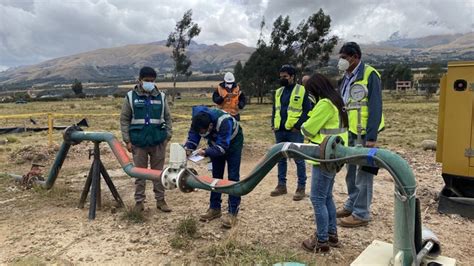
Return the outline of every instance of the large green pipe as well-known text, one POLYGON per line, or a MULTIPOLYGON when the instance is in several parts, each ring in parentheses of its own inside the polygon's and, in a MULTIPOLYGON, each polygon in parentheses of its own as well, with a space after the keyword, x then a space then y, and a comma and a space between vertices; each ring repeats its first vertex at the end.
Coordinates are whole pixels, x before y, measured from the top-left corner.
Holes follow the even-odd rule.
POLYGON ((47 179, 43 186, 47 189, 51 189, 54 184, 61 168, 64 162, 71 145, 69 143, 63 142, 61 145, 57 155, 53 164, 51 168, 47 179))
POLYGON ((106 132, 85 132, 76 126, 71 126, 64 131, 64 141, 62 144, 48 175, 46 182, 42 184, 46 189, 50 189, 54 184, 61 168, 64 162, 71 145, 76 145, 82 141, 103 142, 107 142, 119 162, 125 173, 132 177, 151 180, 160 180, 161 171, 157 170, 135 167, 130 159, 130 158, 120 142, 115 137, 112 133, 106 132))
POLYGON ((309 156, 319 158, 319 146, 307 144, 291 143, 287 143, 280 143, 273 146, 259 162, 255 168, 245 177, 241 181, 236 182, 225 180, 217 180, 206 177, 198 177, 190 175, 186 177, 186 186, 190 187, 228 194, 241 196, 247 194, 253 190, 274 166, 276 164, 284 157, 295 158, 299 158, 299 153, 303 153, 309 156), (214 187, 210 185, 213 181, 218 182, 214 187), (211 182, 206 182, 207 179, 211 182))

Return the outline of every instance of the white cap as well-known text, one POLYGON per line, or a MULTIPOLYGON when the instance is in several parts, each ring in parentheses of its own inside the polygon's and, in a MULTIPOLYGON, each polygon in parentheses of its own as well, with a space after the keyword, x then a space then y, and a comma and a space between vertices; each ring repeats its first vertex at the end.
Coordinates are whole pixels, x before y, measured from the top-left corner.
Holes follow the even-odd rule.
POLYGON ((235 82, 235 78, 233 74, 234 73, 228 72, 226 73, 225 73, 224 77, 224 81, 228 83, 232 83, 235 82))

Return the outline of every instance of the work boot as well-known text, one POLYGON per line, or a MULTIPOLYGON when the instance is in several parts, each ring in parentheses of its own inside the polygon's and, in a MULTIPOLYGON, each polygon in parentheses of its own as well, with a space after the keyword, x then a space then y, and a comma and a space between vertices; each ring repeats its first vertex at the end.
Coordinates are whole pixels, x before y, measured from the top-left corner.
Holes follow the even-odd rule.
POLYGON ((229 229, 236 225, 237 221, 237 214, 227 213, 221 218, 222 222, 222 226, 227 229, 229 229))
POLYGON ((270 196, 274 197, 282 195, 287 194, 287 189, 285 185, 278 185, 270 194, 270 196))
POLYGON ((350 228, 364 226, 368 225, 368 221, 365 221, 353 216, 354 215, 350 215, 350 216, 339 219, 339 225, 343 227, 348 227, 350 228))
POLYGON ((294 202, 295 201, 298 201, 302 200, 305 196, 305 188, 297 188, 295 193, 293 197, 294 202))
POLYGON ((170 212, 172 211, 169 207, 164 199, 162 200, 158 200, 156 203, 156 205, 157 209, 161 210, 163 212, 170 212))
POLYGON ((311 237, 303 241, 302 244, 303 249, 309 252, 318 253, 327 253, 331 250, 330 249, 329 241, 321 242, 320 243, 315 235, 312 235, 311 237))
POLYGON ((330 247, 340 247, 340 243, 339 242, 337 233, 333 234, 329 233, 329 237, 328 242, 330 247))
POLYGON ((338 218, 342 218, 346 217, 351 216, 352 212, 345 209, 346 208, 342 208, 338 210, 337 209, 336 216, 338 218))
POLYGON ((144 203, 142 202, 136 202, 135 206, 134 207, 134 211, 136 211, 140 212, 144 211, 144 203))
POLYGON ((213 209, 209 208, 206 213, 200 216, 200 221, 204 222, 208 222, 217 218, 221 217, 222 214, 220 209, 213 209))

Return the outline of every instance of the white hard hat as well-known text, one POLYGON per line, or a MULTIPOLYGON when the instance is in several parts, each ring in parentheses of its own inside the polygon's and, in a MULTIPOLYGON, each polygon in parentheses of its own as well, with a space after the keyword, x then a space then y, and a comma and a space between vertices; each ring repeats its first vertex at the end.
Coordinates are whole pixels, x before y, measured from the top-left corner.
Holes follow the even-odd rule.
POLYGON ((228 83, 232 83, 235 82, 235 78, 233 74, 234 73, 228 72, 226 73, 225 73, 224 77, 224 81, 228 83))

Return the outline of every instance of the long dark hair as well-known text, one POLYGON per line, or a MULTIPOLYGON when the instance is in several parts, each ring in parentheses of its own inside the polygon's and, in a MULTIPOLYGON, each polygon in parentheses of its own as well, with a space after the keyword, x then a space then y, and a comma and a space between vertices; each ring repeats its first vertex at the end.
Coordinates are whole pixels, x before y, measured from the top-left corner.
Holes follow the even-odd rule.
POLYGON ((326 98, 330 100, 338 109, 340 118, 342 122, 342 126, 347 129, 348 125, 348 118, 347 113, 344 108, 344 104, 343 100, 339 94, 335 89, 330 82, 324 75, 318 73, 314 73, 306 83, 305 89, 314 97, 317 103, 321 99, 326 98))

